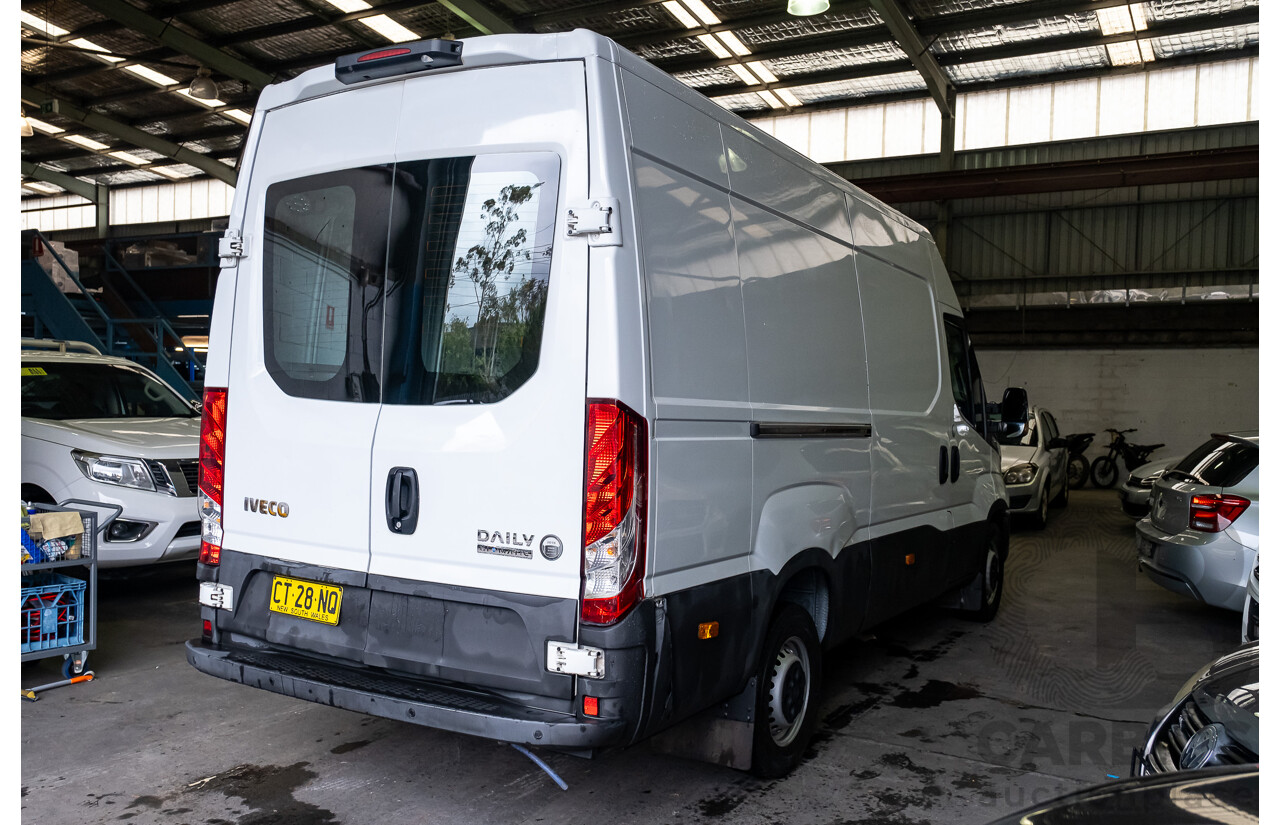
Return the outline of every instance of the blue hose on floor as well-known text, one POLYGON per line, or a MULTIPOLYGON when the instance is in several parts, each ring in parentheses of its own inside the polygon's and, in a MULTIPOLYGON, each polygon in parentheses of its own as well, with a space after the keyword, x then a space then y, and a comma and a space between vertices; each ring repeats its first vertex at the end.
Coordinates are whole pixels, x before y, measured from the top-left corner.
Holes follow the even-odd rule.
POLYGON ((563 790, 567 791, 568 786, 544 761, 524 747, 518 744, 510 743, 512 747, 529 758, 537 765, 563 790))

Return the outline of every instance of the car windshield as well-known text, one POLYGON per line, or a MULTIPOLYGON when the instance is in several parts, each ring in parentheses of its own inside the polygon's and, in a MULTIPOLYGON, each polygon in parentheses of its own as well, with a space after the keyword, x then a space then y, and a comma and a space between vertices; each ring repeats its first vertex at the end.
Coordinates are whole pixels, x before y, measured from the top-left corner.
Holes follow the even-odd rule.
POLYGON ((1000 444, 1007 446, 1012 446, 1035 447, 1038 445, 1038 432, 1036 415, 1028 416, 1026 428, 1020 436, 1008 435, 1001 435, 997 437, 1000 444))
POLYGON ((109 419, 143 417, 195 417, 200 414, 165 384, 140 369, 124 365, 107 363, 76 363, 57 361, 41 362, 23 361, 21 378, 21 414, 26 417, 54 420, 79 419, 109 419))
POLYGON ((1172 474, 1210 486, 1229 487, 1238 484, 1259 464, 1259 450, 1255 444, 1215 436, 1189 454, 1173 469, 1172 474))

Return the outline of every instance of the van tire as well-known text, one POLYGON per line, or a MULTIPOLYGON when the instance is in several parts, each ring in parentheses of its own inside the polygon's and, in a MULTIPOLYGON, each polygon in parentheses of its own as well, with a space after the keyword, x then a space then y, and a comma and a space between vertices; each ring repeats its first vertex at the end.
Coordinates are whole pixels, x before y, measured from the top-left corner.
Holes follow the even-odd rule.
POLYGON ((980 598, 976 609, 966 611, 964 615, 971 620, 985 623, 991 621, 997 613, 1002 599, 1004 587, 1004 567, 1007 555, 1002 546, 1000 529, 994 524, 988 524, 986 542, 982 569, 977 573, 980 584, 980 598))
POLYGON ((814 623, 807 612, 795 604, 783 603, 774 617, 765 639, 758 675, 751 773, 762 778, 779 778, 791 772, 801 761, 815 728, 821 680, 821 649, 814 623))

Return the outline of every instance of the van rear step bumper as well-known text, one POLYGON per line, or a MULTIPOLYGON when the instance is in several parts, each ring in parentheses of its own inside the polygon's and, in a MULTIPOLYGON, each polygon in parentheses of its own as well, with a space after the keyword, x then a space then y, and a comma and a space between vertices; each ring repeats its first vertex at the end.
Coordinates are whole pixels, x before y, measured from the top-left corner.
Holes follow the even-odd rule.
POLYGON ((186 643, 187 661, 199 671, 234 682, 301 699, 353 711, 496 740, 537 746, 579 749, 606 747, 623 743, 627 728, 623 719, 579 720, 572 715, 530 707, 497 695, 436 682, 414 681, 376 672, 340 666, 274 652, 217 649, 196 638, 186 643))

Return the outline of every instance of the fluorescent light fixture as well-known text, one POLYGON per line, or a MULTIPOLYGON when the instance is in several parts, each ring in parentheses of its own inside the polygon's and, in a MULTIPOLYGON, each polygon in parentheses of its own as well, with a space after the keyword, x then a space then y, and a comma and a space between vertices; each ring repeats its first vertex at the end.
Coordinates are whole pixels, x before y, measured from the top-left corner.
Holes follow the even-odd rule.
POLYGON ((363 0, 326 0, 329 4, 345 13, 352 13, 371 8, 369 4, 363 0))
POLYGON ((94 151, 101 151, 109 148, 107 145, 80 135, 67 135, 62 138, 67 141, 94 151))
POLYGON ((158 167, 153 166, 146 170, 166 178, 173 180, 179 180, 190 176, 182 172, 178 171, 177 167, 172 166, 158 167))
POLYGON ((135 165, 141 166, 150 163, 150 161, 125 151, 121 150, 107 153, 111 156, 135 165))
POLYGON ((230 109, 220 113, 225 117, 241 123, 248 126, 251 122, 251 114, 241 109, 230 109))
POLYGON ((798 107, 804 104, 788 89, 777 89, 776 94, 790 107, 798 107))
POLYGON ((763 62, 759 61, 748 62, 747 65, 764 83, 774 83, 778 82, 778 78, 769 69, 763 62))
POLYGON ((741 56, 750 55, 750 51, 733 32, 728 31, 718 33, 719 38, 736 56, 741 56))
POLYGON ((129 72, 158 86, 165 87, 175 85, 180 81, 176 79, 143 65, 132 65, 123 68, 129 72))
POLYGON ((701 34, 696 37, 705 46, 718 58, 724 59, 728 58, 732 55, 726 47, 715 37, 709 34, 701 34))
POLYGON ((25 11, 21 11, 19 16, 21 22, 34 30, 45 34, 52 37, 58 37, 69 33, 67 30, 57 26, 35 15, 25 11))
POLYGON ((420 35, 394 21, 387 15, 383 14, 360 19, 359 22, 391 41, 397 43, 422 39, 420 35))
POLYGON ((673 0, 669 0, 661 4, 665 9, 683 25, 687 28, 698 28, 698 22, 685 8, 682 4, 673 0))
POLYGON ((789 0, 787 7, 787 13, 796 16, 809 16, 819 14, 827 11, 830 7, 829 0, 789 0))
POLYGON ((123 62, 124 58, 106 54, 107 50, 103 47, 84 38, 79 38, 69 41, 69 45, 74 45, 88 52, 101 52, 104 54, 96 54, 90 55, 107 63, 116 63, 123 62))
POLYGON ((45 194, 57 194, 63 191, 60 187, 43 182, 32 181, 22 183, 22 187, 45 194))
POLYGON ((772 108, 777 109, 784 108, 784 104, 771 92, 767 90, 763 90, 756 93, 762 100, 772 108))
POLYGON ((728 66, 745 84, 752 85, 758 85, 761 81, 753 74, 740 64, 735 63, 728 66))
POLYGON ((700 0, 683 0, 684 3, 703 24, 708 25, 714 25, 721 22, 719 18, 700 0))
POLYGON ((225 102, 217 98, 204 99, 196 97, 191 94, 189 89, 179 89, 174 92, 184 97, 193 102, 209 108, 213 108, 226 105, 225 102))
POLYGON ((32 117, 28 116, 27 121, 34 129, 48 135, 55 135, 66 131, 62 128, 57 126, 32 117))

